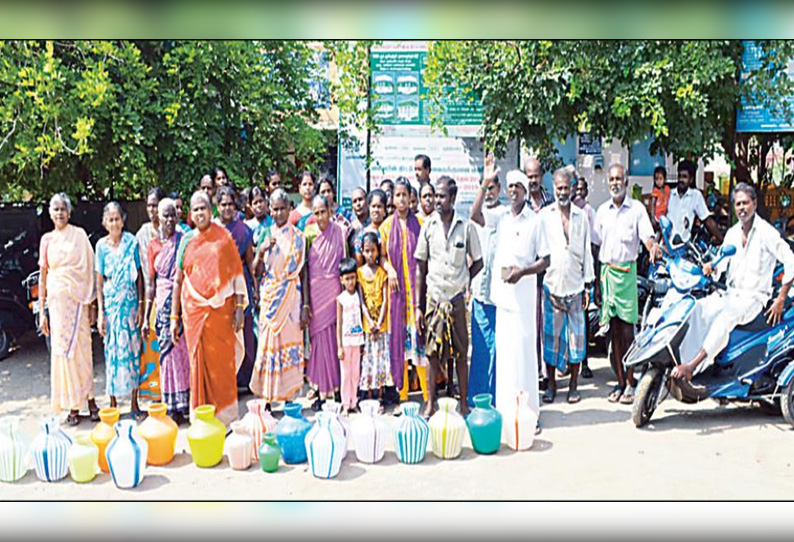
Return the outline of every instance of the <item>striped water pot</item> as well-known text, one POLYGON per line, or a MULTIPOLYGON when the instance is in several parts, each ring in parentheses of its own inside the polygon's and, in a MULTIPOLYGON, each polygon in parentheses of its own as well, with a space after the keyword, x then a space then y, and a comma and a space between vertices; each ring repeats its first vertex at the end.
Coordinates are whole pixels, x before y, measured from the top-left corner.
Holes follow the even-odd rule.
POLYGON ((114 483, 119 489, 128 489, 133 488, 140 484, 144 477, 149 444, 138 433, 136 423, 131 420, 122 420, 113 425, 117 437, 107 446, 106 457, 114 483))
POLYGON ((415 402, 407 402, 402 405, 403 416, 399 424, 394 430, 393 436, 395 452, 399 460, 404 463, 413 464, 423 461, 426 453, 429 435, 429 427, 426 421, 418 416, 419 404, 415 402))
POLYGON ((359 406, 362 414, 354 419, 350 424, 353 442, 357 459, 363 463, 376 463, 384 457, 387 432, 386 424, 378 413, 380 403, 376 400, 368 399, 360 402, 359 406))
POLYGON ((431 418, 429 422, 431 442, 431 449, 436 456, 442 459, 455 459, 461 454, 463 441, 466 431, 466 423, 462 416, 456 412, 458 401, 448 397, 438 399, 439 409, 431 418))
POLYGON ((503 434, 506 444, 512 449, 516 451, 530 449, 533 443, 538 419, 538 413, 530 407, 528 391, 519 391, 516 396, 514 403, 503 412, 503 434))
POLYGON ((26 447, 24 440, 20 436, 18 429, 19 419, 15 416, 8 416, 0 419, 0 481, 7 482, 13 482, 23 477, 27 471, 27 466, 25 461, 26 447))
POLYGON ((43 420, 41 424, 42 430, 35 439, 31 448, 31 454, 33 458, 36 475, 41 481, 52 482, 60 480, 68 475, 68 452, 71 445, 71 440, 65 432, 61 430, 59 421, 55 417, 43 420))
POLYGON ((313 475, 318 478, 330 479, 338 475, 345 452, 346 437, 341 430, 341 426, 334 423, 335 417, 332 413, 324 411, 318 414, 317 421, 306 437, 306 451, 310 468, 313 475))

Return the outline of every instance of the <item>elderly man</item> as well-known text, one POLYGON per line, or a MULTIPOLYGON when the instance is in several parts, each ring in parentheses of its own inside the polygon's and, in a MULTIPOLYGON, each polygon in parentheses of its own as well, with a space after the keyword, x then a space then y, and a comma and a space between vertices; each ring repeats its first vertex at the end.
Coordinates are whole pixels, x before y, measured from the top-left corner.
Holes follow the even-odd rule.
POLYGON ((711 234, 716 240, 718 244, 722 244, 722 237, 700 191, 690 187, 694 182, 696 166, 692 161, 684 160, 678 163, 678 180, 676 190, 671 192, 666 213, 672 224, 672 235, 678 234, 685 243, 690 239, 692 226, 696 217, 703 221, 711 234))
POLYGON ((473 406, 473 396, 483 393, 495 394, 495 375, 496 353, 495 332, 496 308, 491 299, 490 292, 491 280, 493 273, 493 258, 495 251, 497 221, 506 208, 499 201, 500 188, 499 171, 494 165, 494 156, 489 154, 486 158, 482 183, 475 197, 472 212, 477 212, 478 219, 484 221, 484 226, 478 225, 472 213, 472 220, 478 233, 483 256, 483 271, 474 278, 471 283, 472 299, 472 312, 471 335, 472 349, 469 376, 468 405, 473 406))
MULTIPOLYGON (((738 183, 733 192, 734 209, 739 221, 727 231, 724 242, 737 248, 736 255, 721 262, 716 270, 720 274, 727 268, 727 289, 726 293, 716 292, 697 302, 696 309, 699 313, 699 320, 705 323, 707 330, 700 342, 702 346, 694 359, 673 369, 672 376, 689 380, 712 364, 716 356, 727 346, 731 331, 737 326, 752 322, 761 312, 771 297, 773 275, 776 262, 781 261, 784 266, 783 284, 775 300, 765 313, 768 324, 775 325, 780 322, 786 299, 794 279, 794 253, 775 228, 756 214, 757 200, 755 189, 746 183, 738 183)), ((710 276, 714 270, 709 263, 705 265, 704 273, 710 276)))
POLYGON ((600 242, 599 259, 601 263, 600 283, 601 301, 601 326, 608 325, 611 333, 612 351, 617 361, 618 384, 607 397, 610 402, 632 403, 634 396, 633 369, 624 374, 622 361, 634 337, 634 326, 638 319, 637 275, 636 266, 640 242, 644 242, 653 263, 662 253, 655 240, 654 233, 648 214, 642 203, 627 196, 628 180, 623 165, 615 164, 608 169, 608 183, 611 199, 600 206, 596 214, 595 235, 600 242))
POLYGON ((543 287, 544 319, 543 359, 547 366, 548 382, 543 398, 545 403, 553 403, 556 393, 555 368, 563 372, 570 365, 570 381, 567 399, 568 403, 576 403, 581 399, 577 388, 579 367, 584 359, 586 350, 586 324, 584 310, 587 298, 586 286, 594 280, 593 261, 590 238, 590 226, 588 218, 582 209, 571 204, 571 191, 572 177, 569 169, 561 168, 554 172, 555 203, 543 209, 539 215, 550 254, 550 264, 546 271, 543 287))
MULTIPOLYGON (((418 328, 425 336, 425 349, 429 364, 427 379, 428 397, 424 414, 429 417, 435 411, 436 377, 440 369, 439 361, 454 358, 461 397, 467 398, 467 361, 469 337, 466 316, 465 293, 470 280, 482 269, 482 257, 479 239, 473 225, 454 211, 457 188, 455 181, 451 177, 441 176, 436 183, 436 213, 422 227, 415 252, 418 268, 416 284, 419 293, 418 328)), ((468 403, 464 400, 460 404, 460 411, 463 416, 468 413, 468 403)))
MULTIPOLYGON (((539 220, 527 203, 529 179, 520 171, 514 170, 507 173, 506 182, 510 206, 501 213, 496 224, 496 244, 491 281, 491 298, 496 308, 496 323, 495 332, 497 356, 496 361, 495 404, 502 411, 513 406, 517 392, 522 391, 528 392, 531 407, 539 412, 537 346, 536 339, 537 321, 537 292, 536 275, 545 270, 549 263, 548 253, 539 220)), ((472 208, 472 220, 484 227, 485 221, 480 208, 472 208)))

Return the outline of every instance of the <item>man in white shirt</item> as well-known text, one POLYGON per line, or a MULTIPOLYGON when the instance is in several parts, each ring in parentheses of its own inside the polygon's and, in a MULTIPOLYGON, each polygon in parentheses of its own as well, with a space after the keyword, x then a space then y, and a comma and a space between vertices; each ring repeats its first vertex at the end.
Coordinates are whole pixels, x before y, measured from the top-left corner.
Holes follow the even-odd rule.
MULTIPOLYGON (((497 238, 493 264, 494 273, 491 278, 491 298, 496 307, 496 365, 495 400, 496 408, 503 411, 513 405, 518 391, 528 392, 531 407, 539 412, 537 351, 536 346, 537 290, 536 275, 548 267, 548 255, 539 219, 527 204, 528 179, 520 170, 514 170, 507 173, 506 180, 510 207, 502 212, 497 223, 497 238)), ((480 208, 473 207, 471 220, 483 226, 485 222, 480 208)))
POLYGON ((746 183, 738 183, 733 192, 734 209, 739 222, 730 228, 726 234, 724 244, 736 247, 736 255, 722 261, 715 270, 707 263, 703 272, 710 276, 714 270, 720 274, 727 268, 727 292, 717 292, 697 301, 696 309, 701 320, 709 324, 699 353, 688 363, 679 365, 673 369, 671 376, 689 380, 712 364, 716 356, 727 346, 731 331, 737 326, 752 322, 760 313, 772 295, 772 280, 776 262, 781 261, 784 266, 783 285, 772 305, 765 313, 769 325, 777 325, 781 319, 786 299, 794 279, 794 254, 788 244, 772 226, 756 214, 757 200, 755 189, 746 183))
POLYGON ((496 307, 492 302, 490 292, 491 281, 494 271, 493 261, 495 252, 496 236, 496 228, 499 218, 506 208, 499 203, 500 188, 499 169, 494 167, 494 156, 490 154, 486 156, 482 183, 475 197, 473 209, 480 209, 484 226, 472 221, 479 236, 484 269, 472 279, 471 285, 472 297, 471 320, 471 358, 469 372, 469 383, 468 400, 469 406, 474 406, 473 399, 475 395, 484 393, 495 394, 496 347, 495 338, 496 307))
POLYGON ((647 211, 642 203, 627 196, 628 179, 623 165, 615 164, 608 169, 608 183, 611 199, 600 206, 596 214, 595 227, 595 236, 600 243, 599 257, 600 263, 601 325, 608 324, 611 335, 612 351, 617 361, 618 384, 609 394, 608 401, 632 404, 634 397, 633 367, 624 374, 622 361, 634 338, 634 325, 638 319, 637 276, 636 263, 640 242, 649 250, 652 263, 661 255, 647 211))
POLYGON ((689 187, 695 180, 696 166, 693 161, 684 160, 678 163, 678 180, 676 190, 671 192, 666 213, 672 224, 672 236, 679 234, 683 243, 691 238, 691 232, 695 217, 699 218, 705 225, 718 244, 722 244, 722 236, 710 212, 700 191, 689 187))
POLYGON ((553 403, 556 393, 555 369, 565 371, 566 365, 570 365, 570 381, 567 399, 569 403, 579 403, 580 397, 577 389, 579 368, 584 359, 587 345, 585 313, 586 285, 594 281, 593 262, 590 237, 590 223, 584 211, 571 203, 571 191, 572 177, 569 169, 561 168, 554 173, 554 187, 556 202, 542 210, 539 215, 550 256, 550 264, 546 270, 543 286, 543 359, 547 367, 548 382, 543 398, 545 403, 553 403))

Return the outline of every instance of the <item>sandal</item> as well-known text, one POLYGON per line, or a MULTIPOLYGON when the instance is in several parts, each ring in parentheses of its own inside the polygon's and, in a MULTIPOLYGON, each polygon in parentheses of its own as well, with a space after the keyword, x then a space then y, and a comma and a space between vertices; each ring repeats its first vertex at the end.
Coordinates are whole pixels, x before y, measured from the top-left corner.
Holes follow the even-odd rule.
POLYGON ((581 398, 579 392, 576 390, 569 390, 568 394, 567 395, 567 402, 570 404, 574 404, 579 402, 581 398))
POLYGON ((592 371, 589 367, 589 365, 583 363, 581 374, 582 378, 589 379, 593 378, 593 373, 592 371))
POLYGON ((67 417, 66 420, 66 424, 70 426, 76 426, 80 423, 79 414, 73 413, 70 412, 67 417))
POLYGON ((556 396, 556 390, 555 388, 547 387, 542 397, 542 401, 545 403, 553 403, 556 396))
POLYGON ((612 403, 615 403, 619 401, 623 393, 623 389, 618 383, 613 389, 608 396, 607 400, 612 403))
POLYGON ((135 421, 139 423, 143 421, 148 417, 148 413, 144 411, 138 410, 134 410, 136 411, 131 411, 131 416, 135 421))
POLYGON ((310 407, 312 411, 317 412, 321 410, 323 405, 325 401, 319 398, 317 398, 311 405, 311 407, 310 407))
POLYGON ((89 411, 90 415, 89 417, 90 421, 95 422, 101 421, 100 420, 99 413, 99 409, 95 409, 97 410, 91 410, 89 411))
POLYGON ((635 387, 628 385, 620 398, 620 403, 625 405, 629 405, 633 404, 634 398, 634 388, 635 387))

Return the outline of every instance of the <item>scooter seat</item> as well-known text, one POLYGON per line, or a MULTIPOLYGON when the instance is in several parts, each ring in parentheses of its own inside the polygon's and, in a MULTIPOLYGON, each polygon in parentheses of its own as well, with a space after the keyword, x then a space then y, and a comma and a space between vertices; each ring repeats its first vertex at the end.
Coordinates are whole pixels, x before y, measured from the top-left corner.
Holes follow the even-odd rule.
POLYGON ((766 317, 763 310, 758 315, 755 319, 747 324, 740 326, 738 326, 734 329, 737 331, 749 332, 754 333, 763 331, 767 329, 768 325, 766 321, 766 317))

